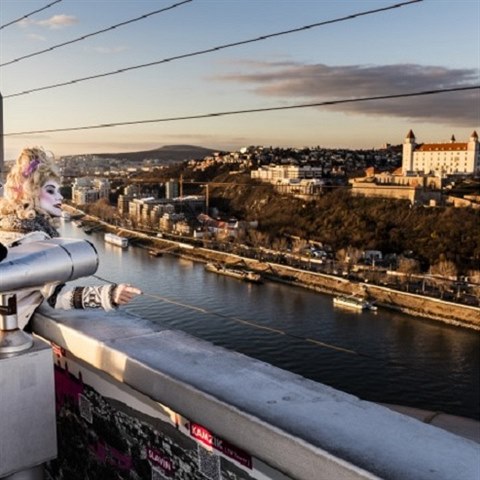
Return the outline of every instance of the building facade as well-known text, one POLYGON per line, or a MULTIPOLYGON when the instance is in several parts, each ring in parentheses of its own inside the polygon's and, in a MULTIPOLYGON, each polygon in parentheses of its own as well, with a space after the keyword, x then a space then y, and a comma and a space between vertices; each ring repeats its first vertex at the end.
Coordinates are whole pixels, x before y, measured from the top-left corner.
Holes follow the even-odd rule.
POLYGON ((296 180, 301 179, 305 179, 322 178, 323 169, 320 167, 289 165, 272 165, 263 166, 256 170, 251 170, 251 178, 270 183, 275 183, 280 180, 288 179, 292 179, 296 180))
POLYGON ((169 199, 173 199, 178 197, 179 195, 179 182, 175 179, 171 179, 165 183, 165 198, 169 199))
POLYGON ((93 203, 102 198, 109 199, 110 183, 107 179, 94 179, 77 177, 72 186, 72 201, 78 205, 93 203))
POLYGON ((473 130, 468 142, 457 142, 453 135, 449 143, 428 143, 420 144, 416 142, 416 137, 411 129, 407 135, 404 142, 403 147, 402 169, 403 175, 418 174, 435 174, 442 177, 449 175, 480 175, 480 147, 477 133, 473 130))

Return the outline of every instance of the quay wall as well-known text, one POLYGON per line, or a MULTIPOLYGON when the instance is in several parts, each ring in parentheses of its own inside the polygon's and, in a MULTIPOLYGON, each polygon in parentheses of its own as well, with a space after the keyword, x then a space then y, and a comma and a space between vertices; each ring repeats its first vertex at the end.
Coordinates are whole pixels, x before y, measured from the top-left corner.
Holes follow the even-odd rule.
POLYGON ((234 255, 201 248, 197 248, 193 251, 178 249, 177 254, 199 261, 215 261, 229 263, 241 262, 247 267, 262 274, 266 278, 273 281, 278 281, 324 293, 333 294, 352 294, 364 296, 381 307, 393 309, 416 316, 424 317, 462 327, 480 330, 480 308, 447 301, 435 298, 401 291, 378 285, 361 282, 355 282, 343 277, 306 271, 275 263, 264 263, 260 261, 234 255))
POLYGON ((411 478, 426 480, 477 479, 480 444, 391 410, 242 355, 123 312, 59 311, 43 305, 34 316, 33 329, 35 334, 53 345, 57 410, 58 458, 47 465, 50 479, 105 478, 155 479, 313 480, 399 479, 411 478))

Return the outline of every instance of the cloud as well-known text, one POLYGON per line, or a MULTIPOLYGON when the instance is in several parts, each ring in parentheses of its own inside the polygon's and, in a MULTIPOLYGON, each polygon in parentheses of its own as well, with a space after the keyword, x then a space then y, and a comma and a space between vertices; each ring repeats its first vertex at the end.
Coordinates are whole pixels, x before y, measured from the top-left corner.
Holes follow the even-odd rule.
POLYGON ((60 29, 78 23, 78 19, 74 16, 61 14, 59 15, 55 15, 47 19, 43 20, 35 21, 31 19, 23 19, 17 23, 20 27, 25 28, 35 25, 51 29, 60 29))
MULTIPOLYGON (((256 73, 240 73, 215 77, 218 81, 239 83, 251 86, 255 94, 267 97, 288 98, 290 104, 299 103, 312 103, 330 100, 377 96, 456 87, 470 86, 479 83, 479 71, 474 69, 450 69, 445 67, 408 64, 386 65, 381 66, 369 65, 331 66, 320 64, 305 65, 291 62, 280 62, 248 63, 242 62, 242 67, 248 66, 256 73)), ((424 121, 471 126, 480 123, 479 111, 471 107, 480 101, 480 94, 478 90, 448 93, 427 96, 355 103, 318 107, 341 112, 369 115, 402 117, 414 121, 424 121)))

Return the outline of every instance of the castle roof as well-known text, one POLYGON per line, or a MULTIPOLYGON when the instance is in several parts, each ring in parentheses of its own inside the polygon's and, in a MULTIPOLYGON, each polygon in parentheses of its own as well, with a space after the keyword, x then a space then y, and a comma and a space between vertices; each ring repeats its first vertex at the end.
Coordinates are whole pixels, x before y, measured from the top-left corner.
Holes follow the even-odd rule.
POLYGON ((424 144, 418 145, 415 151, 467 151, 469 145, 465 142, 453 142, 449 143, 440 143, 424 144))

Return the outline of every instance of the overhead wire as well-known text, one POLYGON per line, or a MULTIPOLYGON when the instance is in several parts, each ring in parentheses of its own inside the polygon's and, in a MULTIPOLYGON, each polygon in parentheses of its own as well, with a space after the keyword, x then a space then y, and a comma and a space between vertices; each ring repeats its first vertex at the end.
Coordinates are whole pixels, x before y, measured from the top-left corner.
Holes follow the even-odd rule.
POLYGON ((154 15, 168 11, 185 4, 194 1, 192 0, 184 0, 180 2, 167 7, 162 8, 140 16, 111 26, 88 34, 83 35, 74 39, 52 46, 48 48, 31 53, 0 64, 0 67, 2 67, 45 53, 50 52, 54 50, 92 37, 133 23, 145 19, 154 15))
MULTIPOLYGON (((193 305, 177 301, 160 295, 143 292, 142 295, 153 299, 159 301, 204 314, 214 316, 261 330, 298 340, 317 346, 349 354, 377 360, 383 360, 371 355, 315 339, 290 333, 285 330, 261 324, 252 320, 243 319, 238 317, 224 314, 216 311, 193 305)), ((97 275, 92 275, 95 279, 111 284, 117 283, 97 275)))
POLYGON ((56 0, 41 8, 31 12, 17 19, 5 24, 0 26, 0 30, 19 22, 33 15, 51 7, 52 6, 62 1, 63 0, 56 0))
POLYGON ((315 23, 304 26, 270 34, 268 34, 253 38, 221 45, 184 54, 182 54, 155 61, 128 67, 108 72, 79 78, 67 81, 36 88, 2 96, 5 99, 15 97, 46 90, 79 83, 86 81, 114 75, 134 70, 153 66, 178 60, 206 54, 242 45, 253 43, 275 37, 296 33, 310 29, 354 19, 360 17, 374 14, 425 1, 423 0, 409 0, 397 4, 352 14, 334 19, 315 23))
MULTIPOLYGON (((410 369, 411 367, 403 362, 386 358, 383 358, 353 349, 348 348, 335 344, 317 339, 291 333, 283 329, 269 326, 251 320, 225 314, 216 311, 182 302, 163 296, 143 291, 141 295, 153 299, 154 301, 166 303, 197 312, 202 314, 216 317, 266 332, 312 345, 313 346, 346 354, 382 362, 388 365, 405 369, 410 369)), ((103 282, 111 284, 117 284, 115 282, 95 274, 91 276, 103 282)))
POLYGON ((475 85, 471 86, 446 88, 440 89, 405 93, 344 99, 333 100, 303 104, 288 105, 267 107, 218 112, 174 117, 109 123, 85 126, 25 131, 17 132, 4 133, 3 136, 11 136, 31 134, 62 132, 106 128, 131 125, 166 122, 189 120, 218 117, 230 115, 236 115, 295 109, 337 105, 351 103, 355 103, 384 100, 400 98, 414 97, 447 93, 476 90, 480 89, 480 85, 475 85))

